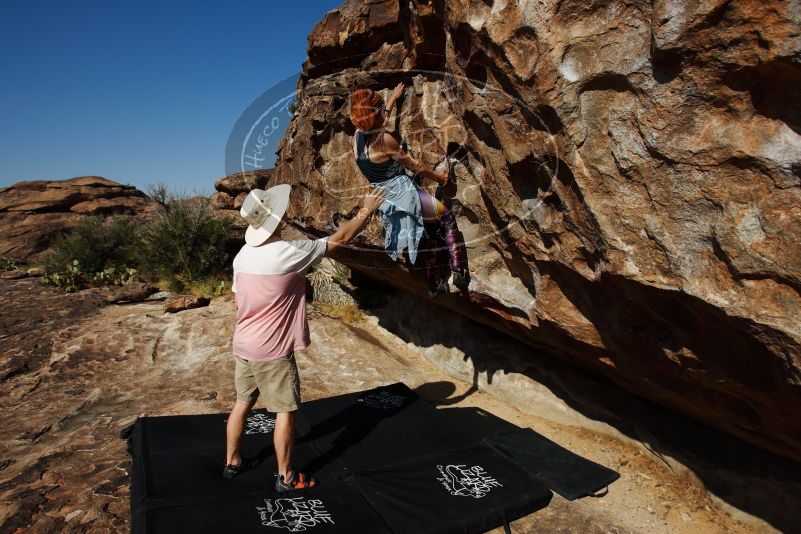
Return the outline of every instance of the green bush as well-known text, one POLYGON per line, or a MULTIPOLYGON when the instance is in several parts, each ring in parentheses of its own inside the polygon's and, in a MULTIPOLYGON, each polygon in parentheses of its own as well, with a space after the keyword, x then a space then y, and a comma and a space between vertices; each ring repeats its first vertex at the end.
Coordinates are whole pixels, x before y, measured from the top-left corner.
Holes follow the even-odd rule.
POLYGON ((121 216, 108 217, 94 216, 83 220, 66 235, 57 239, 43 258, 43 265, 47 273, 65 273, 74 267, 77 260, 81 273, 98 273, 110 268, 121 270, 136 265, 140 239, 137 222, 129 217, 121 216))
POLYGON ((22 263, 6 258, 0 257, 0 271, 10 271, 20 269, 24 267, 22 263))
POLYGON ((227 244, 233 238, 230 222, 214 217, 208 198, 198 197, 187 199, 168 194, 162 185, 151 186, 151 196, 156 199, 160 207, 156 216, 145 224, 141 233, 142 242, 139 258, 139 265, 145 274, 152 277, 169 280, 172 290, 182 290, 196 282, 225 271, 228 267, 231 259, 227 250, 227 244))
POLYGON ((329 274, 333 280, 339 285, 346 288, 351 287, 350 280, 350 270, 345 264, 338 262, 334 260, 331 260, 331 264, 333 268, 333 272, 329 274))
POLYGON ((231 283, 231 277, 227 275, 216 274, 211 276, 195 280, 190 283, 183 286, 182 290, 191 294, 208 297, 213 299, 230 291, 231 283))
POLYGON ((40 281, 44 285, 58 287, 65 289, 68 293, 91 286, 106 285, 123 285, 136 275, 136 269, 130 268, 122 268, 108 267, 102 271, 89 273, 83 272, 78 260, 73 260, 73 262, 61 271, 55 272, 46 272, 40 281))
POLYGON ((150 185, 150 195, 158 207, 156 214, 145 221, 121 216, 87 218, 72 229, 69 234, 56 240, 42 261, 45 272, 43 283, 72 291, 93 285, 124 284, 138 273, 147 279, 164 283, 170 290, 178 292, 189 291, 212 297, 220 295, 227 290, 225 280, 230 279, 231 244, 238 240, 227 220, 215 218, 208 198, 198 196, 191 198, 170 193, 164 184, 150 185))

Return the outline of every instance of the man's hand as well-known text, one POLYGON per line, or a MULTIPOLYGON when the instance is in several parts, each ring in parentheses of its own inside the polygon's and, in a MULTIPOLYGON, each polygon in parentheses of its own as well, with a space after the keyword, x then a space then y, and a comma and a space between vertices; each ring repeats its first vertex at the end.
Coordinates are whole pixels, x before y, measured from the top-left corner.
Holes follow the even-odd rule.
POLYGON ((382 187, 376 187, 366 194, 364 196, 361 201, 361 206, 368 210, 368 214, 378 209, 386 198, 388 191, 382 187))
POLYGON ((361 207, 356 216, 341 225, 339 229, 333 235, 329 236, 326 254, 329 255, 338 248, 345 246, 366 226, 370 214, 378 208, 384 201, 388 193, 387 189, 379 187, 365 194, 361 201, 361 207))

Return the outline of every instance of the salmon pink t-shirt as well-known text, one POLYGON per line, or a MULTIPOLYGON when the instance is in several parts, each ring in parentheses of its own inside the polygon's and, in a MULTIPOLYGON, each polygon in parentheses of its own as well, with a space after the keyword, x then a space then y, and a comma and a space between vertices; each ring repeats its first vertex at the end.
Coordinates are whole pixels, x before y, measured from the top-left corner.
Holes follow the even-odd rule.
POLYGON ((326 255, 327 237, 315 240, 298 240, 286 241, 273 236, 260 246, 255 247, 245 244, 233 260, 233 289, 238 309, 232 345, 233 354, 246 360, 257 361, 269 361, 307 347, 310 341, 305 305, 305 275, 310 267, 317 264, 326 255))

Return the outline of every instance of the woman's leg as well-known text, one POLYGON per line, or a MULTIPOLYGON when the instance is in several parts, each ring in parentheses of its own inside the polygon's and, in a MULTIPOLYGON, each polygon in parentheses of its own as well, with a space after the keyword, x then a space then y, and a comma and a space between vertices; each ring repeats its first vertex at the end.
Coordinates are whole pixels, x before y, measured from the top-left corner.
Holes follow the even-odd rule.
POLYGON ((447 210, 440 218, 440 229, 441 235, 446 244, 449 258, 449 263, 451 271, 464 271, 466 267, 466 262, 463 253, 462 247, 459 241, 459 232, 455 217, 450 210, 447 210))
MULTIPOLYGON (((451 271, 461 272, 463 275, 466 270, 466 264, 461 243, 459 243, 459 233, 455 217, 452 212, 445 207, 444 204, 426 191, 418 187, 418 193, 421 204, 424 223, 439 222, 439 232, 446 245, 449 258, 449 264, 451 271)), ((461 286, 462 281, 461 278, 459 281, 461 286)))
POLYGON ((424 222, 436 222, 447 210, 443 203, 426 191, 418 187, 417 192, 420 200, 422 215, 424 222))

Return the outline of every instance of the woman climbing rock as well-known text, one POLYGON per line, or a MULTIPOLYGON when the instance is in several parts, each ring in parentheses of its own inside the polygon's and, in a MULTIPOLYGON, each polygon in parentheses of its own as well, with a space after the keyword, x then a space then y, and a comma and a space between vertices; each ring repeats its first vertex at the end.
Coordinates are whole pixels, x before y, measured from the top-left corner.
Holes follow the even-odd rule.
MULTIPOLYGON (((382 217, 385 234, 385 250, 393 261, 397 261, 398 253, 406 247, 411 263, 415 264, 419 242, 426 228, 435 229, 446 246, 451 274, 446 283, 427 276, 429 296, 433 298, 439 294, 448 292, 450 284, 462 291, 467 291, 469 280, 463 249, 457 239, 459 235, 455 217, 451 211, 435 197, 417 185, 404 170, 408 169, 425 179, 429 179, 443 185, 449 181, 449 175, 428 169, 406 153, 396 138, 385 130, 385 123, 393 106, 402 93, 404 86, 400 82, 389 96, 386 103, 380 93, 368 88, 355 89, 351 94, 350 105, 350 118, 356 129, 353 141, 353 148, 357 165, 370 184, 387 190, 387 197, 378 210, 382 217)), ((433 255, 435 251, 424 251, 433 255)))

